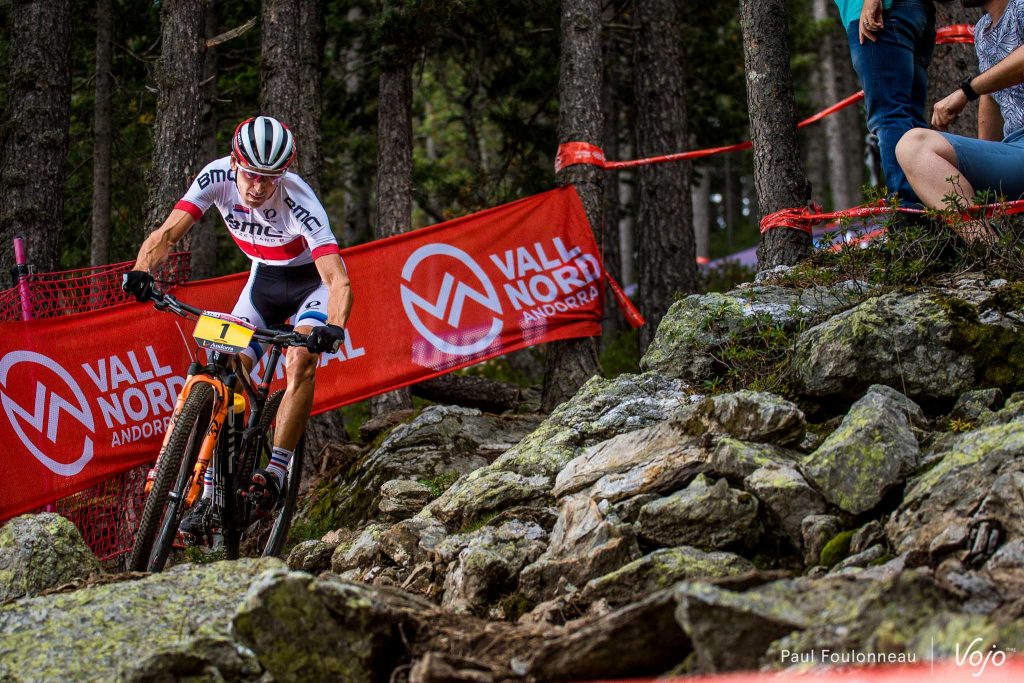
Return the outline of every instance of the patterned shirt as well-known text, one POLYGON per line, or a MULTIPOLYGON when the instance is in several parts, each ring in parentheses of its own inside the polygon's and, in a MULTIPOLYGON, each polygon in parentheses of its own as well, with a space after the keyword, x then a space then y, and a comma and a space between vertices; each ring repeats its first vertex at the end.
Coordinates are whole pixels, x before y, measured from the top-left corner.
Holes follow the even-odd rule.
POLYGON ((279 266, 295 266, 309 264, 321 255, 341 253, 331 229, 326 212, 313 191, 301 177, 291 172, 286 173, 273 195, 258 209, 247 206, 237 189, 235 172, 231 170, 229 156, 213 161, 204 168, 175 208, 187 211, 198 221, 210 206, 216 205, 237 245, 253 262, 279 266))
MULTIPOLYGON (((1021 44, 1024 36, 1024 0, 1009 0, 1004 14, 994 26, 988 13, 984 14, 975 26, 975 44, 980 70, 984 72, 1003 59, 1021 44)), ((999 106, 1004 123, 1003 131, 1004 137, 1024 127, 1024 84, 1009 87, 991 94, 999 106)))

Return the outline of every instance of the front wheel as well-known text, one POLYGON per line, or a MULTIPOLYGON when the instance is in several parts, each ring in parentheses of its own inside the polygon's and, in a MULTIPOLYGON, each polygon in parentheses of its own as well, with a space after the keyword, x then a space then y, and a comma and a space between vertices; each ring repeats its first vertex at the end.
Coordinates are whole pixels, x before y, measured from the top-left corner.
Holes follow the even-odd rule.
POLYGON ((245 497, 240 494, 247 490, 253 472, 258 468, 265 468, 269 463, 273 447, 276 416, 284 391, 280 390, 268 397, 253 436, 244 446, 238 481, 239 492, 235 499, 239 501, 238 520, 249 520, 245 534, 247 538, 242 540, 238 532, 231 533, 225 532, 226 558, 235 560, 239 555, 242 546, 249 555, 259 552, 264 556, 274 556, 279 555, 286 540, 295 508, 301 476, 305 438, 301 438, 292 458, 281 499, 269 514, 258 515, 245 497))
POLYGON ((154 482, 146 502, 128 565, 129 571, 160 571, 166 561, 183 512, 184 501, 199 452, 213 414, 214 390, 210 384, 197 383, 192 389, 175 421, 165 449, 159 459, 154 482))

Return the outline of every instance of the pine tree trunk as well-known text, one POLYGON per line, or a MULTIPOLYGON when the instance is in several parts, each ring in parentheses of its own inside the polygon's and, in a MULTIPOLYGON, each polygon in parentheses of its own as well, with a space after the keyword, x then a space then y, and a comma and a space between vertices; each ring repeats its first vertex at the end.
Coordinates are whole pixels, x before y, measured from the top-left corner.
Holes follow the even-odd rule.
MULTIPOLYGON (((291 129, 296 136, 296 145, 300 150, 305 142, 298 134, 300 91, 299 21, 300 11, 300 0, 263 0, 261 23, 261 74, 260 113, 275 117, 291 129)), ((303 173, 301 166, 296 165, 294 170, 303 173)))
MULTIPOLYGON (((957 89, 964 78, 978 73, 979 67, 976 52, 973 45, 955 44, 936 45, 934 55, 928 71, 928 104, 925 115, 926 121, 931 121, 931 105, 957 89)), ((936 27, 942 27, 953 24, 976 24, 982 13, 981 9, 966 9, 959 3, 936 3, 936 27)), ((978 130, 977 123, 978 103, 970 103, 949 127, 948 132, 969 137, 977 137, 978 130)))
MULTIPOLYGON (((406 62, 388 60, 381 69, 378 108, 377 205, 376 237, 380 238, 411 231, 412 196, 412 65, 406 62)), ((405 388, 374 397, 371 401, 371 415, 376 416, 412 407, 410 390, 405 388)))
MULTIPOLYGON (((801 164, 796 135, 796 122, 792 77, 789 64, 790 55, 788 26, 784 0, 741 0, 741 27, 743 32, 744 54, 748 104, 755 165, 755 178, 760 214, 764 216, 782 209, 805 207, 808 203, 810 192, 801 164)), ((764 271, 779 265, 794 265, 810 253, 811 240, 809 235, 799 230, 782 227, 763 233, 758 253, 758 271, 764 271)))
MULTIPOLYGON (((658 325, 677 295, 690 293, 696 290, 695 246, 690 190, 691 165, 688 161, 641 166, 639 172, 637 235, 639 280, 639 308, 648 323, 639 330, 640 353, 644 352, 652 341, 658 325)), ((636 107, 637 154, 640 158, 683 151, 688 148, 684 86, 680 12, 677 0, 637 0, 634 75, 636 107)))
MULTIPOLYGON (((156 84, 159 92, 154 130, 154 148, 151 168, 146 180, 150 190, 147 203, 145 233, 150 232, 160 226, 178 199, 183 195, 199 170, 198 154, 200 146, 202 101, 200 87, 203 71, 205 47, 205 4, 203 0, 165 0, 161 5, 161 54, 156 67, 156 84)), ((188 248, 187 238, 178 248, 188 248)))
POLYGON ((315 192, 319 193, 322 156, 320 145, 322 110, 322 68, 324 53, 324 0, 305 0, 300 4, 299 27, 299 102, 296 136, 303 142, 298 149, 297 163, 304 179, 308 182, 315 192))
POLYGON ((111 165, 112 143, 112 45, 113 17, 112 0, 98 0, 96 4, 95 106, 94 119, 93 188, 92 204, 91 265, 96 266, 108 263, 111 226, 111 165))
MULTIPOLYGON (((586 142, 600 147, 603 120, 601 110, 602 75, 601 54, 601 3, 597 0, 563 0, 561 11, 561 32, 559 142, 586 142)), ((548 343, 546 347, 547 356, 541 403, 542 410, 549 411, 572 396, 591 377, 599 372, 596 341, 592 337, 548 343)), ((575 165, 562 170, 555 179, 560 185, 573 184, 579 194, 592 228, 598 233, 602 220, 603 182, 602 171, 591 165, 575 165)))
POLYGON ((4 162, 0 167, 0 179, 6 195, 0 205, 0 278, 5 282, 13 264, 12 236, 24 235, 30 260, 40 272, 57 270, 60 264, 60 239, 63 223, 64 188, 69 138, 71 78, 71 10, 69 0, 23 0, 9 4, 8 42, 9 74, 6 93, 7 113, 4 119, 2 149, 4 162))
MULTIPOLYGON (((605 157, 613 160, 621 158, 619 144, 619 123, 620 105, 617 86, 619 51, 614 41, 612 32, 606 31, 603 38, 605 75, 602 87, 602 99, 604 115, 603 134, 605 157)), ((613 173, 606 178, 603 186, 604 202, 603 232, 601 245, 604 267, 613 278, 621 283, 622 276, 619 222, 621 214, 618 189, 618 174, 613 173)), ((603 323, 603 340, 609 340, 620 331, 627 329, 627 324, 623 315, 609 289, 605 291, 605 315, 603 323)), ((605 10, 607 18, 610 6, 605 10)))
MULTIPOLYGON (((202 141, 200 147, 200 160, 204 161, 224 156, 230 147, 230 140, 217 138, 216 123, 212 103, 217 99, 218 46, 205 49, 203 60, 202 96, 204 100, 202 110, 202 141)), ((191 231, 191 278, 196 280, 214 277, 219 274, 217 270, 217 236, 224 228, 222 219, 217 211, 208 211, 191 231)), ((217 11, 218 7, 217 0, 207 0, 207 8, 204 20, 204 35, 208 39, 218 35, 217 11)))
POLYGON ((741 177, 740 177, 742 165, 737 161, 734 155, 728 154, 724 156, 723 169, 725 192, 724 200, 725 208, 725 218, 727 237, 727 244, 731 254, 735 249, 735 231, 742 218, 742 207, 743 199, 741 177))

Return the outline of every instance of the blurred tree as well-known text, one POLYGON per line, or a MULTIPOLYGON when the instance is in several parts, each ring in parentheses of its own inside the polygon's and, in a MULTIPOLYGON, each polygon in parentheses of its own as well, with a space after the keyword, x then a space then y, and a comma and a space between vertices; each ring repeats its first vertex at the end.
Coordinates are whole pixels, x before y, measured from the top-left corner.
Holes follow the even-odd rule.
MULTIPOLYGON (((744 55, 747 78, 747 94, 755 164, 755 180, 761 216, 786 208, 799 208, 808 205, 809 188, 801 166, 797 140, 792 77, 789 64, 789 43, 787 18, 782 0, 741 0, 741 22, 744 40, 744 55)), ((811 244, 810 234, 788 228, 777 228, 762 234, 758 255, 758 271, 767 270, 781 264, 792 265, 809 255, 811 244)))
POLYGON ((64 185, 68 152, 71 82, 71 0, 25 0, 11 4, 8 31, 9 66, 5 115, 0 146, 5 161, 0 170, 0 179, 7 194, 0 207, 0 269, 4 278, 13 265, 12 236, 20 234, 25 237, 31 261, 39 271, 57 270, 60 264, 60 249, 63 218, 64 185))
MULTIPOLYGON (((159 91, 153 137, 154 145, 151 168, 147 178, 149 188, 144 233, 148 233, 161 225, 177 199, 182 196, 199 171, 199 156, 202 104, 200 85, 203 74, 205 43, 205 0, 163 0, 160 10, 162 46, 156 70, 156 83, 159 91)), ((179 248, 188 249, 187 238, 179 248)))
MULTIPOLYGON (((673 162, 641 166, 638 172, 638 218, 637 223, 639 308, 648 323, 639 329, 639 346, 641 354, 646 351, 662 318, 677 295, 692 293, 696 287, 695 243, 690 188, 691 162, 673 162)), ((680 40, 681 24, 678 0, 636 0, 637 32, 634 61, 634 84, 636 107, 636 152, 642 158, 685 151, 689 148, 684 95, 683 65, 680 40)))
MULTIPOLYGON (((381 63, 378 103, 377 180, 377 217, 376 234, 378 238, 410 231, 412 226, 412 64, 415 57, 415 42, 405 31, 408 17, 403 15, 399 0, 384 0, 382 24, 381 63)), ((411 394, 408 387, 371 398, 371 415, 376 416, 412 407, 411 394)))
MULTIPOLYGON (((601 6, 599 0, 563 0, 561 28, 559 143, 584 142, 601 147, 602 119, 601 105, 602 77, 601 54, 601 6)), ((547 354, 541 406, 543 411, 550 411, 573 395, 591 377, 600 372, 595 338, 582 338, 549 343, 546 347, 547 354)), ((592 228, 597 233, 602 222, 603 171, 591 164, 569 166, 559 172, 557 180, 560 185, 573 184, 580 196, 592 228)))
POLYGON ((112 142, 112 60, 113 0, 98 0, 96 4, 96 28, 95 89, 92 218, 91 265, 96 266, 108 263, 109 255, 111 224, 111 184, 112 142))

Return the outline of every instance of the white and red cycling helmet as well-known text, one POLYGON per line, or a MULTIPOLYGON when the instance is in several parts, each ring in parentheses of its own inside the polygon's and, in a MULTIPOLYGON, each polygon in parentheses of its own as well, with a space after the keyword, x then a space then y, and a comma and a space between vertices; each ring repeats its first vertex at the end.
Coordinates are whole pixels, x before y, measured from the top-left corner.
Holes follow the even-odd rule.
POLYGON ((259 116, 247 119, 237 126, 232 141, 232 152, 237 163, 246 170, 261 175, 275 176, 283 175, 295 157, 296 149, 293 133, 285 125, 273 117, 259 116))

